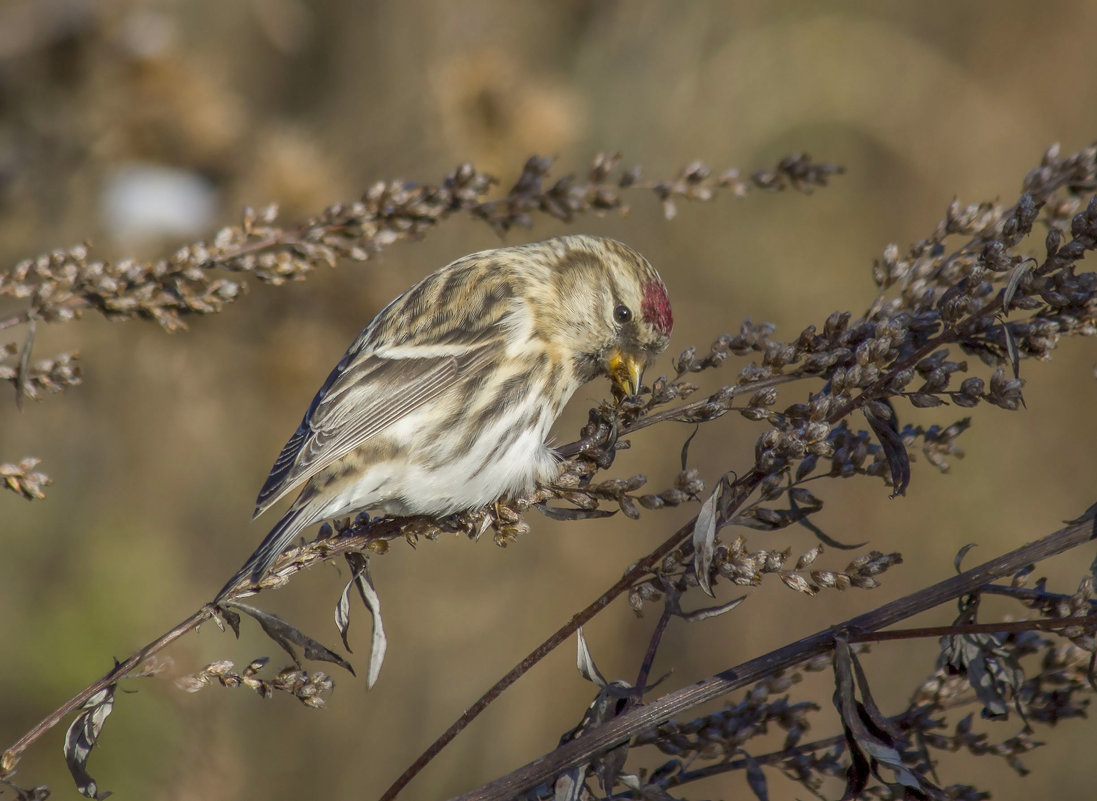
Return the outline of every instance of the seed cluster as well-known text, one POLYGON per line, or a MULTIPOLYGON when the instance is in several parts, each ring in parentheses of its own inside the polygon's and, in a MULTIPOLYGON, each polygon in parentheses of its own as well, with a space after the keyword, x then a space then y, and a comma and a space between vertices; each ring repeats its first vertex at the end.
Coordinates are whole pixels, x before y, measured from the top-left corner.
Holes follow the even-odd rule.
POLYGON ((376 182, 355 202, 333 204, 303 223, 288 226, 279 220, 277 205, 245 210, 240 225, 223 227, 208 241, 183 246, 169 257, 149 262, 127 259, 114 262, 95 259, 86 243, 24 260, 0 275, 0 298, 15 298, 23 308, 0 317, 0 330, 24 325, 23 345, 0 343, 0 378, 14 383, 19 402, 75 386, 81 381, 75 352, 30 363, 35 323, 66 324, 93 310, 114 321, 152 320, 170 332, 185 329, 187 317, 220 312, 247 291, 246 275, 273 286, 302 279, 320 266, 334 266, 342 259, 362 261, 395 242, 418 239, 447 218, 461 214, 486 223, 499 232, 532 225, 536 214, 567 221, 586 214, 627 213, 629 194, 653 193, 672 217, 676 199, 708 201, 724 193, 740 197, 752 191, 810 190, 824 185, 842 168, 813 161, 803 153, 786 156, 771 170, 742 177, 736 169, 717 175, 703 163, 693 162, 671 179, 645 180, 641 166, 623 167, 619 154, 594 158, 583 179, 572 174, 552 178, 553 158, 530 156, 514 186, 501 197, 491 197, 497 179, 465 163, 434 186, 397 181, 376 182))

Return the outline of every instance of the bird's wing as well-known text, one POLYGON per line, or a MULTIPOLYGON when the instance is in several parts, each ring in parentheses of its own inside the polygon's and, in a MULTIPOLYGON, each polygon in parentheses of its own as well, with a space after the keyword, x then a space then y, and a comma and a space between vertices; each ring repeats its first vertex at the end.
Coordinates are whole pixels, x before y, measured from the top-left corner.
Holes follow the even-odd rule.
POLYGON ((313 400, 298 429, 282 449, 258 497, 255 516, 259 515, 287 493, 404 416, 434 399, 456 384, 483 370, 499 353, 494 336, 482 336, 458 346, 407 346, 389 350, 365 348, 360 340, 351 348, 332 372, 313 400))

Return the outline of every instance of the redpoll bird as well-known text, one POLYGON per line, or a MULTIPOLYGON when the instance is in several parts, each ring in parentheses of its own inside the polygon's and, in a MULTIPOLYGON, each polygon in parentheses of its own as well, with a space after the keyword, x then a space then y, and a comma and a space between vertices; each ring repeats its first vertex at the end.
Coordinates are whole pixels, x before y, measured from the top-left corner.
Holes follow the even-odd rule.
POLYGON ((257 582, 296 535, 311 524, 372 509, 393 516, 419 515, 440 516, 481 507, 552 481, 557 476, 557 459, 546 443, 550 428, 575 390, 598 375, 608 375, 625 394, 637 393, 644 368, 667 347, 672 325, 671 308, 662 278, 642 255, 614 240, 578 235, 470 254, 431 274, 389 304, 362 331, 319 390, 299 426, 278 457, 257 499, 256 516, 298 486, 304 485, 295 501, 223 592, 245 576, 257 582))

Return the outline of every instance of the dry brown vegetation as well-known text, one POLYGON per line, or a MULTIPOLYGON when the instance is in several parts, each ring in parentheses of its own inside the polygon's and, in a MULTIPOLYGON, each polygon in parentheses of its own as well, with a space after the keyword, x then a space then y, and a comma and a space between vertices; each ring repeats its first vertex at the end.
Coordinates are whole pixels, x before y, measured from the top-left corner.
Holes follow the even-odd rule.
MULTIPOLYGON (((802 155, 753 154, 758 171, 678 164, 692 154, 725 155, 703 127, 673 147, 653 132, 614 138, 656 154, 642 169, 612 155, 581 157, 586 138, 615 119, 582 79, 616 45, 617 10, 506 19, 546 33, 560 53, 438 47, 427 75, 404 75, 406 54, 378 50, 384 74, 431 86, 447 145, 400 135, 422 112, 400 92, 376 86, 377 116, 360 196, 305 122, 279 127, 227 86, 223 66, 177 47, 199 20, 151 13, 137 4, 112 11, 34 12, 0 67, 22 78, 4 85, 0 117, 9 163, 0 230, 9 268, 0 275, 0 375, 13 389, 0 456, 6 512, 0 667, 1 798, 66 792, 60 739, 78 786, 145 797, 394 796, 398 774, 498 677, 498 683, 438 743, 460 734, 399 797, 447 797, 502 776, 465 797, 821 797, 1022 798, 1069 794, 1088 779, 1069 772, 1094 684, 1093 570, 1092 443, 1092 336, 1097 330, 1097 146, 1047 149, 1037 163, 1000 166, 983 202, 956 201, 915 177, 919 143, 885 180, 854 153, 837 153, 848 172, 802 155), (268 455, 347 337, 408 280, 393 265, 426 271, 476 246, 593 227, 644 249, 667 278, 680 320, 671 352, 642 396, 615 403, 580 393, 557 438, 568 465, 559 485, 505 507, 444 520, 339 521, 284 557, 259 588, 241 585, 229 603, 199 606, 263 532, 239 526, 268 455), (87 216, 119 163, 166 163, 203 173, 220 203, 264 201, 203 241, 122 233, 87 216), (529 67, 566 51, 581 62, 569 82, 529 67), (852 231, 880 254, 841 277, 852 231), (920 191, 941 214, 894 226, 920 191), (878 183, 885 191, 842 215, 825 209, 878 183), (110 663, 183 616, 186 620, 89 685, 110 663), (323 710, 266 705, 227 686, 323 710), (45 713, 83 684, 88 688, 48 718, 45 713), (447 152, 474 162, 432 168, 447 152), (564 158, 526 157, 545 143, 564 158), (105 241, 51 250, 94 233, 105 241), (329 632, 332 605, 344 648, 329 632), (457 535, 507 546, 450 542, 457 535), (371 631, 354 591, 375 616, 371 631)), ((300 55, 303 20, 329 26, 310 35, 339 38, 324 14, 288 4, 258 4, 268 47, 300 55)), ((710 99, 727 62, 764 51, 716 24, 694 87, 710 99)), ((868 47, 870 19, 817 17, 814 27, 788 26, 785 45, 816 46, 839 30, 868 47)), ((929 163, 959 185, 978 159, 940 146, 929 163)), ((966 99, 980 132, 996 130, 995 114, 977 93, 966 99)), ((679 23, 683 37, 713 27, 702 15, 679 23)), ((935 62, 924 61, 923 85, 942 91, 935 62)), ((798 135, 818 153, 843 137, 798 135)), ((639 17, 639 36, 666 23, 658 14, 639 17)), ((1044 82, 1042 100, 1056 109, 1056 84, 1044 82)), ((990 42, 1011 32, 1004 13, 990 42)))

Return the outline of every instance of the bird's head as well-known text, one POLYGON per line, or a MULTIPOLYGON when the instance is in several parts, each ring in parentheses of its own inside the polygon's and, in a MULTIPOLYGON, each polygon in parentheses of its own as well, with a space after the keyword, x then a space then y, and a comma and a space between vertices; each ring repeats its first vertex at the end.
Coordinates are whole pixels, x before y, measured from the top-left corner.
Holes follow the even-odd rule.
POLYGON ((612 338, 613 343, 607 352, 605 368, 616 387, 626 395, 634 395, 639 391, 643 372, 655 358, 666 349, 673 323, 672 313, 666 290, 661 280, 656 277, 643 283, 639 293, 629 292, 629 299, 620 299, 613 308, 613 323, 618 328, 612 338))
POLYGON ((616 241, 590 236, 568 236, 548 241, 556 257, 551 261, 554 304, 552 326, 556 343, 569 354, 581 380, 586 381, 598 375, 608 375, 618 390, 627 395, 636 394, 640 387, 643 371, 667 347, 673 324, 670 302, 663 281, 648 261, 634 250, 616 241))

